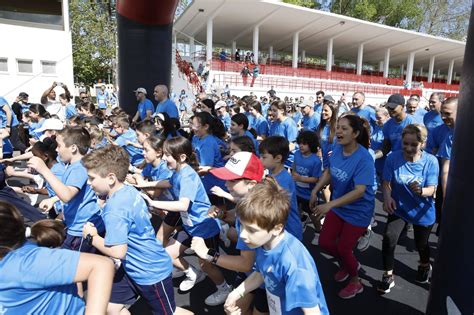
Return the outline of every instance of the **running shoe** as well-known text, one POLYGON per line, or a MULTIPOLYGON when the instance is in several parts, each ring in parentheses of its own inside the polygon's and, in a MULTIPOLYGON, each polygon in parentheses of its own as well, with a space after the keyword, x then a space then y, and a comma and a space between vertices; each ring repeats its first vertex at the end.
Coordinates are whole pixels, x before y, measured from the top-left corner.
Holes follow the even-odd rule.
POLYGON ((223 304, 226 301, 227 297, 232 290, 232 286, 227 285, 224 289, 219 289, 205 299, 205 304, 209 306, 215 306, 223 304))
POLYGON ((392 287, 393 288, 395 286, 394 277, 393 275, 388 275, 384 274, 381 281, 378 286, 377 289, 379 292, 385 293, 389 293, 392 287))
POLYGON ((373 233, 371 229, 367 229, 367 230, 361 238, 359 238, 357 246, 357 249, 361 252, 362 252, 368 249, 370 245, 370 241, 372 234, 373 233))
POLYGON ((185 292, 190 290, 198 283, 204 280, 206 276, 206 274, 201 271, 194 269, 194 266, 189 268, 193 268, 193 271, 186 274, 186 278, 180 283, 179 288, 180 291, 185 292))
POLYGON ((349 276, 348 272, 344 269, 341 269, 335 273, 334 278, 336 282, 342 282, 346 280, 349 276))
POLYGON ((431 269, 432 269, 430 264, 429 266, 418 266, 417 276, 416 277, 416 281, 420 283, 428 283, 429 281, 429 277, 431 269))
POLYGON ((345 299, 349 299, 354 297, 358 294, 363 292, 363 285, 362 285, 359 280, 357 283, 352 282, 348 282, 350 283, 338 293, 339 297, 345 299))

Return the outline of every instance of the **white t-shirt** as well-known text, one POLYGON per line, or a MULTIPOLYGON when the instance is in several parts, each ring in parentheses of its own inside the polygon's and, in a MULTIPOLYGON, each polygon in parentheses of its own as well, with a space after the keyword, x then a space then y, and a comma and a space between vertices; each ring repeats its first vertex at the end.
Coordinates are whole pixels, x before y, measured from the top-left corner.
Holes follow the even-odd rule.
POLYGON ((46 110, 52 115, 57 115, 61 121, 65 121, 66 117, 65 108, 60 102, 61 101, 51 100, 48 99, 48 103, 44 104, 46 110))

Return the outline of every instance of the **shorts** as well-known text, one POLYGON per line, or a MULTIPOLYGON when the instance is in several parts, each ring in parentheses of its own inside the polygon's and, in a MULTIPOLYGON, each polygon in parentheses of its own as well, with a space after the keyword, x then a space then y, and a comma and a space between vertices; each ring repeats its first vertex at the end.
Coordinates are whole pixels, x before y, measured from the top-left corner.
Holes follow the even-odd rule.
MULTIPOLYGON (((67 249, 75 251, 83 252, 87 253, 100 254, 100 253, 96 248, 91 245, 89 245, 87 241, 80 236, 74 236, 67 234, 66 233, 66 237, 61 247, 63 249, 67 249)), ((103 232, 101 236, 103 236, 103 232)))
POLYGON ((267 299, 266 290, 262 288, 258 288, 251 292, 254 294, 253 305, 255 309, 261 313, 269 313, 268 301, 267 299))
POLYGON ((309 214, 310 216, 312 213, 312 212, 309 205, 310 201, 310 200, 302 198, 304 197, 297 196, 297 203, 300 210, 305 212, 309 214))
POLYGON ((182 226, 182 220, 179 212, 173 212, 169 211, 166 215, 163 220, 163 222, 172 227, 178 227, 182 226))
POLYGON ((132 305, 136 300, 138 296, 141 296, 147 303, 151 309, 153 314, 173 314, 176 309, 172 279, 171 274, 163 280, 151 285, 140 285, 135 283, 126 273, 122 264, 115 274, 110 302, 117 304, 132 305))
MULTIPOLYGON (((184 230, 182 230, 174 235, 173 238, 180 243, 185 246, 189 248, 191 246, 192 236, 184 230)), ((219 249, 219 233, 209 238, 204 239, 206 246, 211 249, 211 248, 217 251, 218 253, 219 249)))

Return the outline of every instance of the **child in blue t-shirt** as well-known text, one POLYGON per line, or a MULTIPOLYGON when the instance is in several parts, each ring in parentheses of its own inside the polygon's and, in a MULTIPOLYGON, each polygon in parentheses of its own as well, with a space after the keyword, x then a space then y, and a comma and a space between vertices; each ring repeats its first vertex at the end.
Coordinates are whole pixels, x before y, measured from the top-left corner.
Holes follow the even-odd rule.
POLYGON ((25 225, 21 213, 12 205, 6 202, 0 202, 0 267, 0 309, 5 314, 84 314, 86 307, 84 301, 77 293, 77 287, 76 283, 88 281, 88 289, 87 310, 92 314, 105 314, 110 295, 114 271, 112 262, 104 257, 62 249, 48 248, 60 245, 63 236, 61 233, 64 228, 57 225, 57 221, 38 222, 31 229, 32 240, 26 240, 25 233, 25 225), (44 231, 48 226, 59 228, 59 231, 44 231))
POLYGON ((142 164, 144 160, 143 157, 143 150, 133 145, 133 143, 137 143, 137 135, 134 130, 129 128, 130 124, 129 121, 128 116, 118 116, 114 122, 113 129, 118 135, 114 142, 114 145, 121 146, 126 150, 129 155, 130 163, 134 166, 138 166, 142 164))
POLYGON ((383 176, 384 210, 389 214, 384 235, 382 251, 383 259, 384 274, 377 290, 387 294, 394 285, 393 269, 394 265, 394 252, 400 236, 407 223, 413 224, 415 241, 420 257, 420 261, 416 281, 422 283, 428 283, 431 268, 430 263, 430 248, 428 241, 435 219, 436 214, 434 196, 438 182, 439 166, 436 157, 422 150, 427 138, 427 131, 424 126, 416 124, 405 127, 402 134, 402 150, 393 152, 386 159, 383 176))
MULTIPOLYGON (((184 271, 186 276, 179 286, 181 291, 188 291, 205 278, 205 274, 196 269, 180 256, 191 245, 192 237, 197 236, 204 239, 207 246, 215 251, 219 249, 218 244, 220 228, 217 219, 208 216, 208 211, 211 205, 199 176, 191 165, 197 166, 197 161, 190 141, 182 137, 176 137, 164 141, 163 159, 167 162, 167 167, 174 171, 170 181, 163 181, 159 183, 158 187, 170 189, 175 201, 154 201, 147 197, 145 198, 152 207, 166 211, 179 213, 182 223, 183 230, 175 234, 174 238, 169 241, 166 249, 173 260, 174 266, 184 271)), ((213 306, 223 304, 231 288, 226 282, 220 270, 209 262, 199 258, 201 266, 217 287, 217 291, 204 300, 207 305, 213 306)))
POLYGON ((302 240, 303 230, 297 203, 296 187, 291 174, 285 169, 284 164, 289 154, 289 141, 280 136, 271 136, 260 142, 261 161, 263 165, 269 172, 272 177, 287 191, 290 202, 290 210, 288 218, 286 222, 285 229, 299 240, 302 240))
POLYGON ((102 215, 107 229, 105 238, 101 237, 93 223, 89 222, 84 225, 82 233, 85 240, 104 254, 115 259, 120 259, 121 263, 115 277, 109 307, 110 312, 115 311, 119 313, 125 306, 133 303, 138 295, 144 298, 155 314, 173 314, 176 308, 171 274, 172 270, 172 263, 170 258, 160 241, 156 239, 155 232, 150 220, 147 204, 135 188, 124 184, 125 178, 128 172, 129 160, 125 150, 116 146, 106 146, 90 153, 83 158, 83 163, 87 170, 91 186, 97 195, 107 197, 102 215))
POLYGON ((334 277, 337 282, 342 282, 349 278, 349 282, 338 294, 340 298, 348 299, 363 291, 363 287, 358 276, 358 262, 353 253, 353 249, 359 238, 363 235, 370 223, 374 212, 375 201, 373 188, 375 172, 374 161, 367 149, 370 142, 368 129, 365 125, 365 120, 355 115, 345 115, 338 119, 336 133, 337 143, 329 159, 329 167, 324 172, 313 190, 311 195, 310 206, 313 210, 313 215, 318 217, 326 215, 319 239, 320 247, 340 261, 340 268, 334 277), (317 193, 330 182, 332 190, 331 201, 321 205, 317 205, 317 193))
POLYGON ((266 294, 270 314, 329 314, 323 291, 316 266, 312 257, 302 243, 284 229, 290 210, 290 202, 286 196, 285 191, 274 180, 270 178, 255 186, 237 205, 237 213, 241 221, 240 237, 247 246, 256 250, 256 258, 255 271, 245 281, 229 294, 224 307, 227 313, 238 313, 240 309, 238 302, 249 293, 265 284, 266 294))
POLYGON ((42 159, 38 157, 32 157, 28 162, 28 166, 34 169, 45 178, 56 195, 51 198, 43 200, 40 204, 41 210, 46 211, 52 208, 57 201, 61 201, 63 205, 64 222, 67 229, 67 236, 62 248, 84 251, 95 251, 92 247, 82 241, 82 227, 87 222, 93 222, 101 234, 104 232, 104 225, 100 214, 100 210, 96 196, 87 182, 87 172, 81 162, 84 155, 88 152, 90 145, 90 136, 86 129, 81 127, 67 127, 58 133, 56 138, 58 155, 61 161, 67 166, 61 179, 55 176, 42 159))
POLYGON ((316 154, 319 148, 318 139, 313 131, 302 130, 296 139, 300 150, 295 150, 294 161, 292 168, 292 176, 296 186, 296 192, 299 209, 308 214, 317 232, 319 232, 321 225, 320 220, 313 216, 309 204, 312 190, 322 174, 322 166, 321 159, 316 154))

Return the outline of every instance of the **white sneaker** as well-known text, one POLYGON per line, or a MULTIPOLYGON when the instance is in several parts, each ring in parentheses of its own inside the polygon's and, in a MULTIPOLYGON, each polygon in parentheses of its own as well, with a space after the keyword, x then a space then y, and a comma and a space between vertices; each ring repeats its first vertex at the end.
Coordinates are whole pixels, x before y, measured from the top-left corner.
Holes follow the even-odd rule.
POLYGON ((39 195, 40 194, 26 193, 25 193, 28 197, 30 201, 30 205, 33 206, 35 206, 37 202, 39 195))
POLYGON ((194 272, 186 274, 186 278, 180 283, 179 288, 180 291, 185 292, 191 290, 195 285, 196 284, 204 280, 206 276, 203 272, 197 270, 192 267, 194 272))
POLYGON ((211 306, 215 306, 223 304, 226 301, 227 297, 232 290, 232 286, 226 285, 228 286, 224 289, 219 289, 215 292, 206 298, 205 303, 206 305, 211 306))
POLYGON ((357 249, 362 252, 368 249, 370 245, 370 239, 372 235, 372 232, 369 228, 364 234, 363 236, 359 238, 357 246, 357 249))
POLYGON ((316 234, 315 235, 312 241, 311 240, 311 244, 316 246, 319 245, 319 235, 318 233, 316 234))
POLYGON ((38 174, 33 176, 33 181, 35 182, 37 190, 38 189, 39 189, 43 188, 44 182, 44 178, 40 175, 38 174))
POLYGON ((174 279, 179 278, 185 275, 185 272, 175 267, 173 267, 172 274, 172 278, 174 279))

